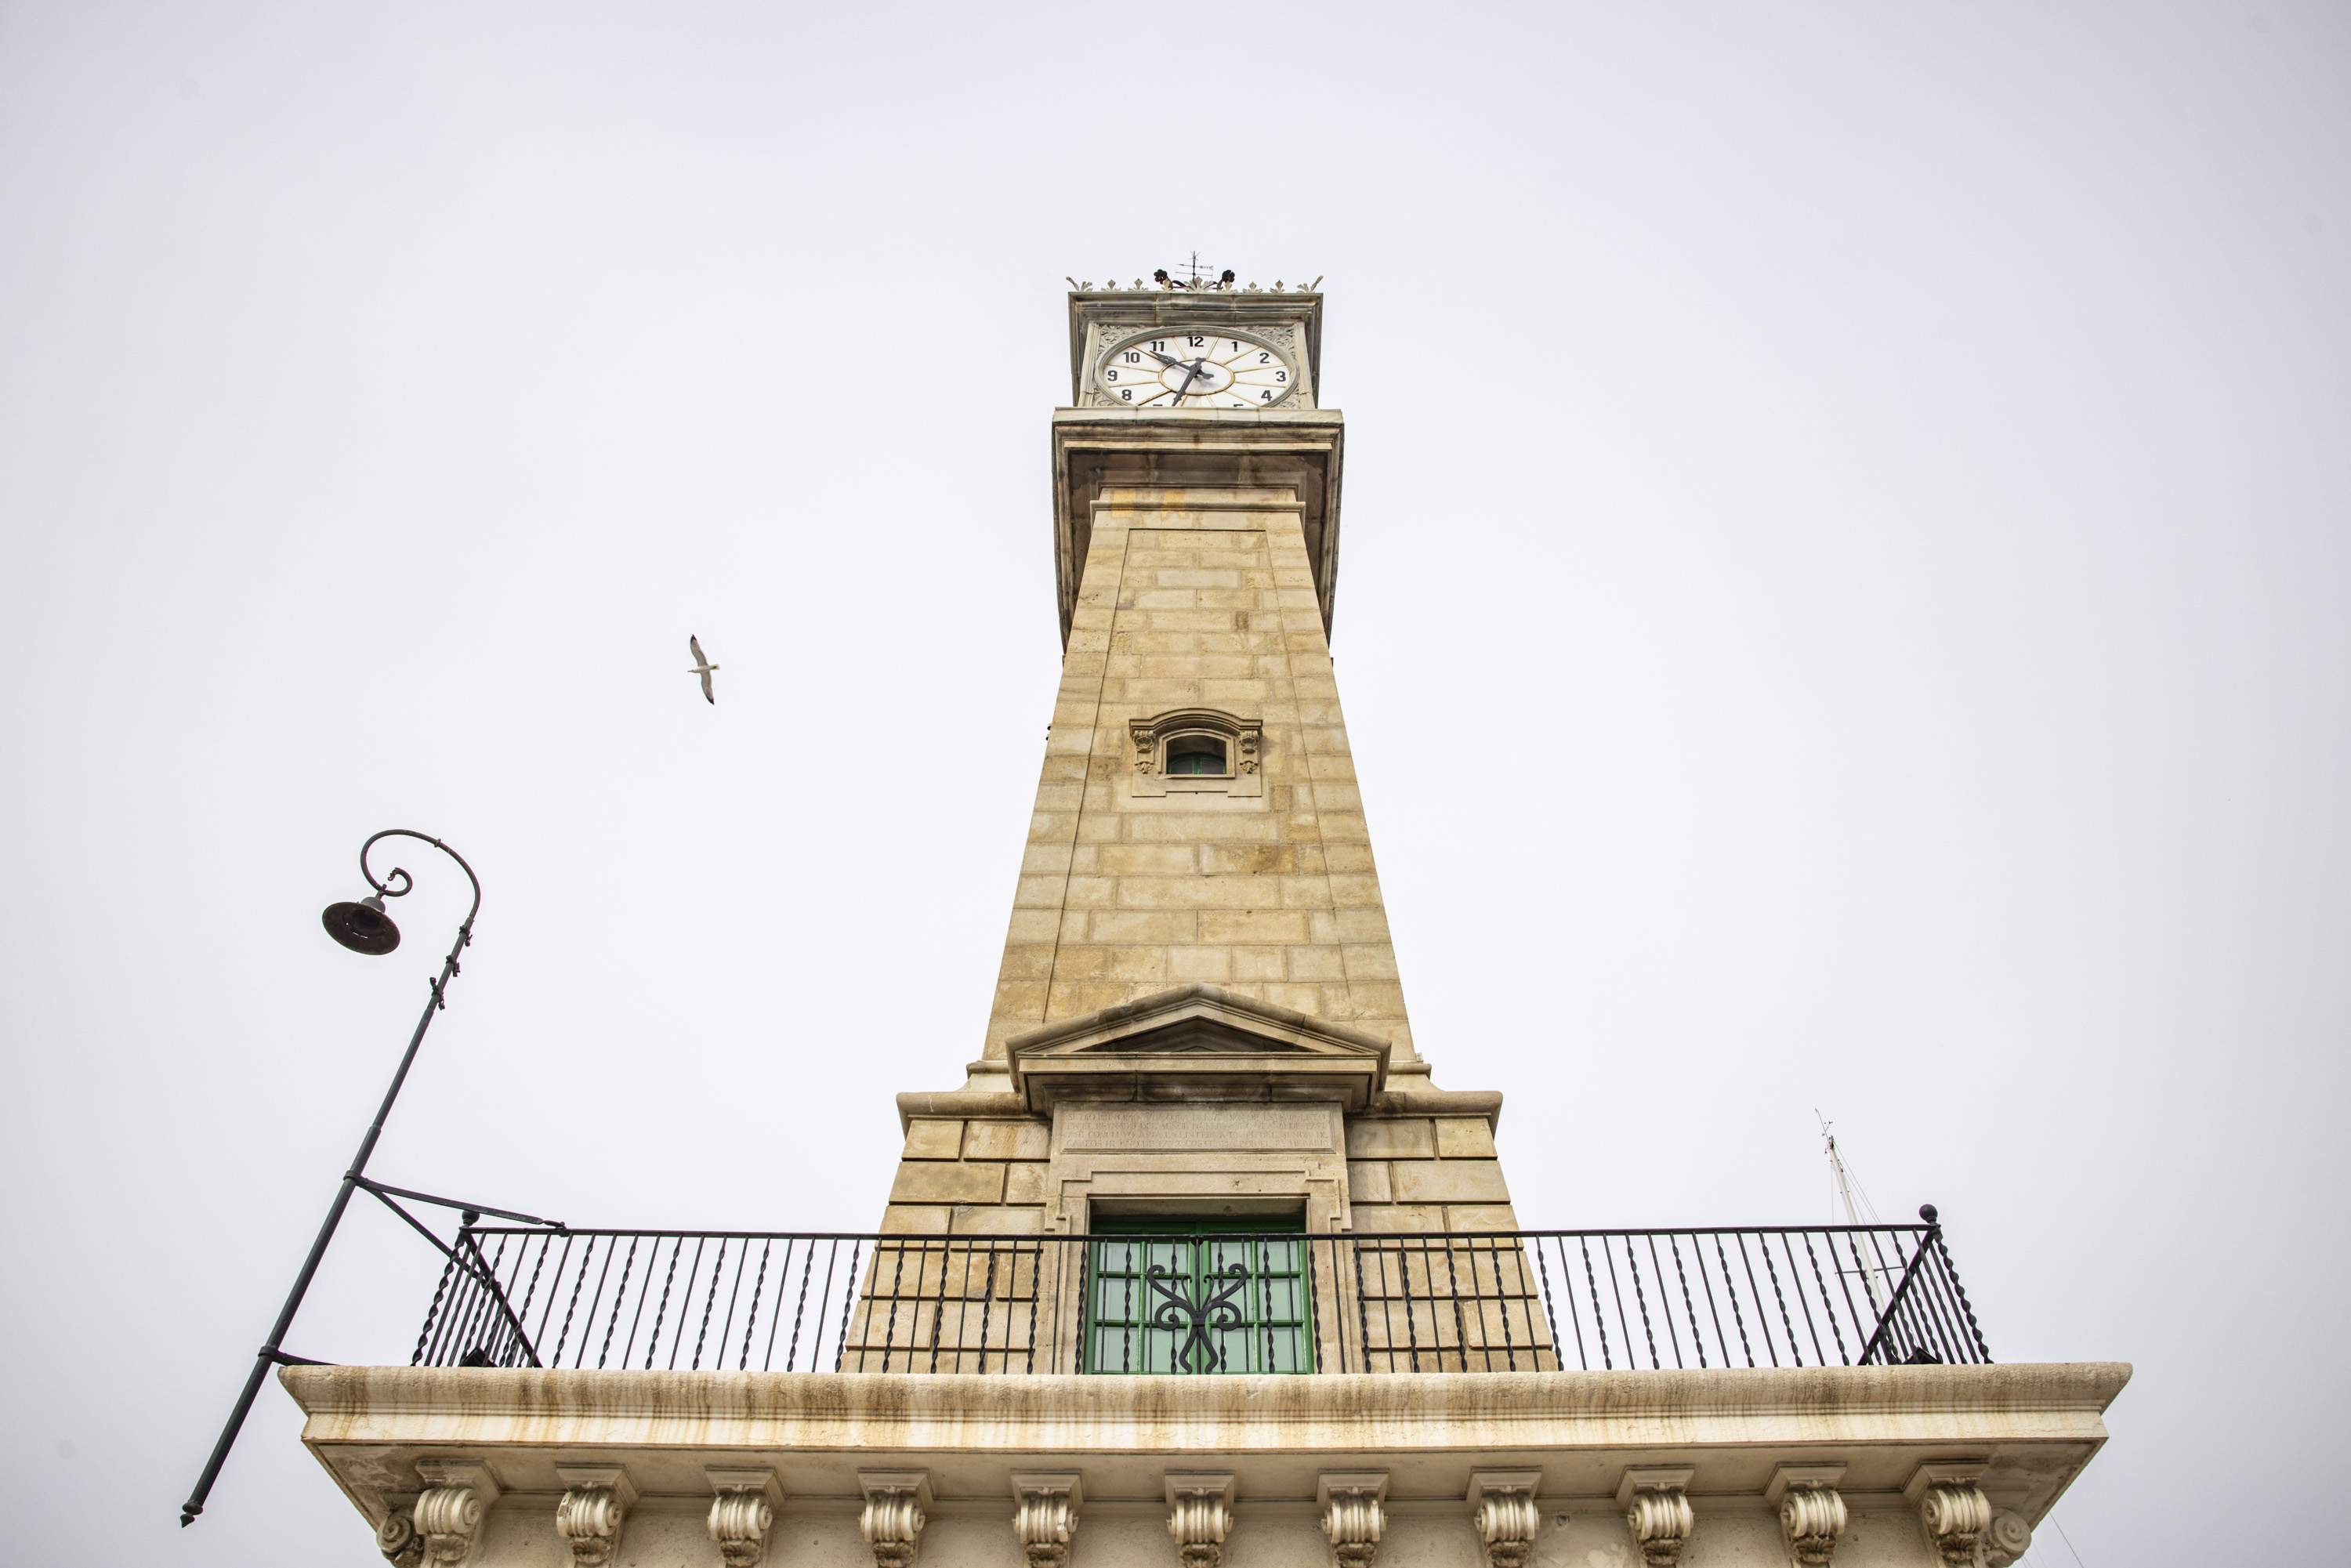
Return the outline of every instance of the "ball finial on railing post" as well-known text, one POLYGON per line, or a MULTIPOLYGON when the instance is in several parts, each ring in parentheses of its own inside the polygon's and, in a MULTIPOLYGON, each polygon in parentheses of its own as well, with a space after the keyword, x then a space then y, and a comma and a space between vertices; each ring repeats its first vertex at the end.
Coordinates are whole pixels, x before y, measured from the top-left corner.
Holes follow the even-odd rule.
POLYGON ((1920 1218, 1930 1227, 1938 1224, 1938 1211, 1935 1205, 1928 1203, 1921 1206, 1918 1211, 1920 1218))

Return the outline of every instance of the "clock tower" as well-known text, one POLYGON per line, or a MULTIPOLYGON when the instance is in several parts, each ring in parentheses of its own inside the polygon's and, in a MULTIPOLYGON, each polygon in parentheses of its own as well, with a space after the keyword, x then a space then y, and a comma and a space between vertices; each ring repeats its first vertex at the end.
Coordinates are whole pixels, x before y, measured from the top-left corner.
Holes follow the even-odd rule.
POLYGON ((960 1090, 900 1096, 907 1141, 883 1227, 898 1232, 1084 1233, 1144 1224, 1252 1220, 1305 1233, 1510 1231, 1516 1224, 1492 1143, 1499 1095, 1437 1090, 1412 1031, 1329 649, 1339 555, 1344 419, 1319 395, 1323 298, 1317 290, 1242 286, 1231 279, 1126 288, 1078 286, 1068 298, 1072 395, 1051 417, 1055 586, 1065 653, 987 1026, 960 1090))
MULTIPOLYGON (((1050 420, 1061 674, 994 995, 960 1082, 898 1096, 904 1150, 878 1231, 611 1230, 468 1210, 405 1366, 285 1366, 312 1447, 399 1567, 551 1568, 655 1563, 724 1568, 1255 1568, 1260 1564, 1490 1568, 1591 1563, 1727 1568, 2005 1568, 2106 1437, 2101 1416, 2129 1372, 2106 1364, 1995 1365, 1931 1205, 1917 1224, 1522 1230, 1495 1157, 1499 1094, 1436 1087, 1410 1024, 1328 648, 1338 565, 1343 419, 1320 394, 1320 292, 1217 282, 1071 294, 1071 399, 1050 420)), ((1641 1157, 1677 1157, 1669 1095, 1615 1135, 1641 1157)))

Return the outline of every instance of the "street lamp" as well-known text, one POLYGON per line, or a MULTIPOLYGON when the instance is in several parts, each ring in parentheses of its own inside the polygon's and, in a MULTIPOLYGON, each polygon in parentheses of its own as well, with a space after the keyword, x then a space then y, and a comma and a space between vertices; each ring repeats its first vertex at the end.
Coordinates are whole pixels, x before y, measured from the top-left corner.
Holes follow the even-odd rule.
POLYGON ((380 841, 396 836, 417 840, 447 854, 465 873, 473 888, 473 900, 384 1096, 342 1179, 332 1203, 197 1482, 181 1511, 183 1528, 202 1512, 210 1491, 272 1365, 309 1363, 283 1352, 283 1340, 355 1190, 385 1191, 365 1178, 367 1165, 435 1012, 445 1007, 445 989, 460 969, 459 956, 471 941, 471 930, 481 902, 480 882, 464 858, 439 840, 406 829, 379 831, 365 841, 359 855, 363 876, 371 891, 358 902, 333 904, 321 915, 326 931, 342 946, 371 956, 389 954, 400 945, 400 932, 385 910, 384 899, 404 896, 414 884, 408 872, 396 866, 381 881, 369 867, 369 853, 380 841))

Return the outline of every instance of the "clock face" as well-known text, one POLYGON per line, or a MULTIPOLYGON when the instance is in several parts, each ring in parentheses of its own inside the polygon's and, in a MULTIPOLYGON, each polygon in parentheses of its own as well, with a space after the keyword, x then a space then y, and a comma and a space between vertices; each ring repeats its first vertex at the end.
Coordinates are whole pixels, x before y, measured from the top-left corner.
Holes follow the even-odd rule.
POLYGON ((1158 329, 1117 340, 1098 364, 1095 376, 1102 391, 1118 402, 1139 408, 1264 408, 1282 402, 1298 383, 1297 369, 1275 346, 1242 329, 1158 329))

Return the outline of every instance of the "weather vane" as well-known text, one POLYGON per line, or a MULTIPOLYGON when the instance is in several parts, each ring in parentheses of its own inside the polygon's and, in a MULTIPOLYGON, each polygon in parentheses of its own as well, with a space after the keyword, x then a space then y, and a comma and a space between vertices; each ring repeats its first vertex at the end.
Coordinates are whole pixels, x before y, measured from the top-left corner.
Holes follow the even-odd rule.
POLYGON ((1237 276, 1229 267, 1213 279, 1205 276, 1196 251, 1192 251, 1186 269, 1187 277, 1175 278, 1166 268, 1160 268, 1154 273, 1154 279, 1162 288, 1192 291, 1214 291, 1232 288, 1237 276))

